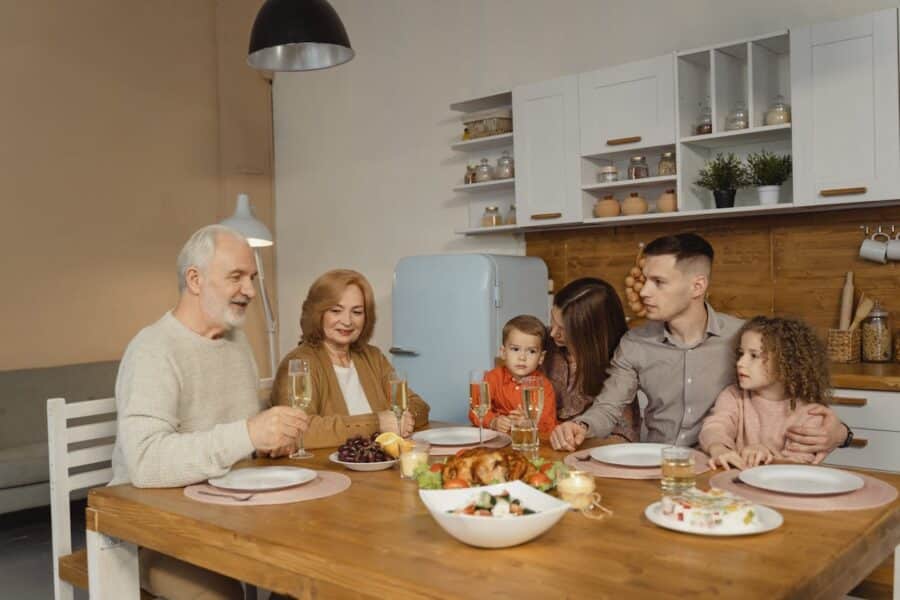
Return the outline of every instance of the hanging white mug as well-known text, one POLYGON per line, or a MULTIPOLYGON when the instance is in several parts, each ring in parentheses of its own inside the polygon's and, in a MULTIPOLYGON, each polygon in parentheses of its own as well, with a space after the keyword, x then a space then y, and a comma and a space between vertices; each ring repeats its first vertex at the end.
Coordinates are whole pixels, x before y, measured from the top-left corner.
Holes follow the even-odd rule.
POLYGON ((894 239, 888 241, 887 246, 887 250, 886 255, 888 259, 895 261, 900 261, 900 233, 898 233, 894 239))
POLYGON ((889 234, 879 231, 864 239, 860 247, 859 256, 864 259, 883 264, 887 262, 887 244, 891 239, 889 234))

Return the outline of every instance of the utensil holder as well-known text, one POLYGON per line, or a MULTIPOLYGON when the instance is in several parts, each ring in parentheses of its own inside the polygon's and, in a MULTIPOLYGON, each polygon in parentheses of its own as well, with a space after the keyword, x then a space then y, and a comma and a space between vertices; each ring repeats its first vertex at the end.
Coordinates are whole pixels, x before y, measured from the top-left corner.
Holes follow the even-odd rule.
POLYGON ((835 329, 829 329, 827 336, 827 351, 830 362, 838 363, 856 363, 860 362, 861 352, 861 336, 859 327, 851 331, 835 329))

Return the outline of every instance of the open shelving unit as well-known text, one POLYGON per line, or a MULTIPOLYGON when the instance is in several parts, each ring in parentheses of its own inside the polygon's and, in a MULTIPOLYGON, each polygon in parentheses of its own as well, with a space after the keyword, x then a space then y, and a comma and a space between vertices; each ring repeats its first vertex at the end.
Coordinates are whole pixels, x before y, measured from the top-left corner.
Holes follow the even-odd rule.
MULTIPOLYGON (((467 164, 461 162, 459 184, 452 188, 453 193, 467 194, 467 222, 465 227, 455 232, 460 234, 509 233, 518 229, 517 225, 507 225, 488 227, 481 227, 481 219, 486 206, 498 206, 501 216, 505 219, 515 198, 515 178, 493 180, 479 183, 463 184, 463 175, 467 164)), ((478 164, 481 158, 487 158, 490 165, 496 167, 497 159, 506 151, 513 157, 514 132, 487 137, 456 141, 449 146, 452 150, 463 153, 475 153, 466 161, 470 164, 478 164)), ((451 110, 464 114, 499 108, 512 108, 512 91, 506 91, 449 104, 451 110)))
MULTIPOLYGON (((678 194, 680 211, 730 210, 715 208, 712 192, 695 186, 694 182, 705 163, 720 154, 732 154, 744 161, 747 155, 765 150, 778 154, 792 154, 792 130, 791 123, 765 126, 765 115, 777 95, 782 95, 790 105, 790 72, 789 35, 787 30, 730 44, 677 53, 677 105, 678 147, 677 156, 679 179, 678 194), (748 110, 749 124, 747 129, 725 130, 727 115, 741 102, 748 110), (695 135, 695 126, 700 116, 700 107, 708 98, 712 112, 713 129, 711 134, 695 135)), ((755 187, 738 190, 734 209, 752 209, 769 210, 770 206, 761 207, 755 187)), ((793 205, 793 183, 790 179, 782 188, 778 207, 793 205)))

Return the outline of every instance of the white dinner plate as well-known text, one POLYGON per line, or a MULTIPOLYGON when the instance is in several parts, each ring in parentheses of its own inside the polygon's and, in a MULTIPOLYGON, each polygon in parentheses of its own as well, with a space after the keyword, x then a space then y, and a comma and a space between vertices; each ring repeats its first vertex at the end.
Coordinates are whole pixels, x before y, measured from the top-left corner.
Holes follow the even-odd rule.
POLYGON ((595 460, 609 464, 630 467, 661 467, 661 450, 671 444, 647 443, 623 443, 603 446, 594 448, 590 452, 590 456, 595 460))
POLYGON ((342 465, 350 470, 363 471, 375 471, 388 469, 398 462, 398 459, 393 459, 385 461, 369 462, 352 462, 339 460, 339 452, 334 452, 329 455, 329 460, 334 463, 342 465))
POLYGON ((756 488, 782 493, 801 495, 819 495, 840 494, 854 491, 863 487, 865 482, 859 477, 846 471, 824 467, 804 465, 764 465, 744 470, 739 475, 740 480, 756 488))
MULTIPOLYGON (((412 435, 412 439, 419 441, 426 441, 433 445, 446 446, 460 446, 475 445, 479 443, 479 429, 474 427, 448 427, 425 430, 417 432, 412 435)), ((498 432, 490 429, 484 429, 483 434, 483 441, 486 442, 497 437, 498 432)))
POLYGON ((760 505, 754 505, 753 509, 757 514, 759 521, 758 526, 747 528, 740 531, 713 530, 694 527, 686 523, 668 520, 662 515, 662 503, 658 501, 646 507, 644 515, 652 522, 661 527, 676 531, 698 535, 722 537, 727 536, 755 535, 776 529, 783 524, 783 518, 780 513, 768 507, 760 505))
POLYGON ((208 483, 213 486, 231 491, 268 491, 282 489, 304 484, 316 479, 317 475, 315 471, 305 468, 285 466, 266 466, 262 467, 250 467, 233 470, 221 477, 209 479, 208 483))

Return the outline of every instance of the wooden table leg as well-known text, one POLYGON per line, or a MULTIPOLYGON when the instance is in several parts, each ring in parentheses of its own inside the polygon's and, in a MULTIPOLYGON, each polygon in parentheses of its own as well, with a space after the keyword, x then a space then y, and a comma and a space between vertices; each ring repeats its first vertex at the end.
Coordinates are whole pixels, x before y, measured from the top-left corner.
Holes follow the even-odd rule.
POLYGON ((89 528, 86 532, 87 541, 89 592, 91 600, 140 600, 140 582, 137 545, 104 535, 89 528))

